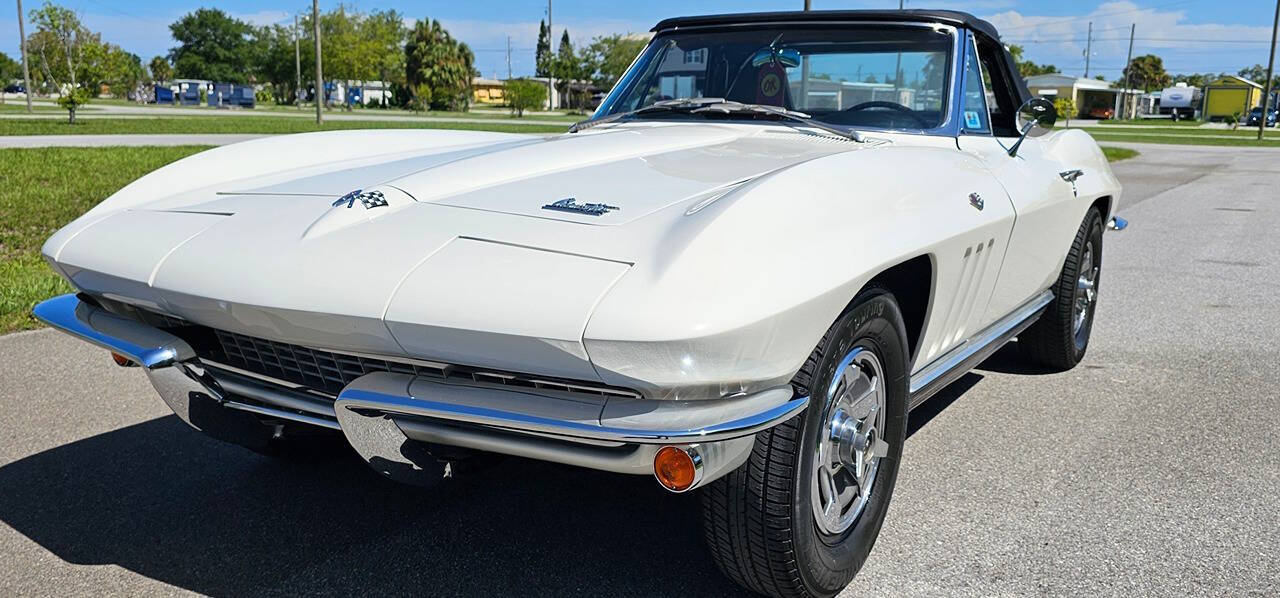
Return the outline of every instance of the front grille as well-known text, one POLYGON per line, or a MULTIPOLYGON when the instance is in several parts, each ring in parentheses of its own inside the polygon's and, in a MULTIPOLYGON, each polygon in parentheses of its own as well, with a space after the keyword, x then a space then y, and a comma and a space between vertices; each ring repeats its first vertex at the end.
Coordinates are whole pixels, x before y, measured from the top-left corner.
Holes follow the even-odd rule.
POLYGON ((514 373, 490 371, 455 365, 380 359, 313 349, 220 330, 212 330, 220 350, 213 354, 197 346, 197 354, 208 359, 261 375, 295 384, 335 396, 349 383, 359 377, 372 372, 400 373, 442 380, 485 383, 605 397, 640 398, 639 393, 626 389, 607 386, 596 383, 554 379, 514 373))
POLYGON ((442 368, 341 354, 256 338, 220 330, 214 330, 227 365, 336 395, 349 383, 359 377, 372 372, 389 372, 445 378, 448 366, 442 368))

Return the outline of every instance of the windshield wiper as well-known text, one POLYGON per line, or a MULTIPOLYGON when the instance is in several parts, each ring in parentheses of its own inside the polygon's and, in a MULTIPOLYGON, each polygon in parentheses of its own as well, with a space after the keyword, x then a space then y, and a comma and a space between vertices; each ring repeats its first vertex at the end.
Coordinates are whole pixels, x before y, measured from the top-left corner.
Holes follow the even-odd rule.
POLYGON ((575 123, 568 129, 568 133, 575 133, 581 130, 643 114, 657 112, 675 112, 683 110, 694 110, 705 106, 722 104, 726 102, 725 98, 679 98, 681 99, 662 100, 635 110, 614 114, 599 118, 585 120, 575 123))
POLYGON ((737 114, 769 115, 796 122, 848 139, 858 142, 864 142, 865 138, 859 131, 853 130, 847 131, 831 125, 813 119, 809 114, 770 105, 754 104, 749 104, 732 101, 723 101, 702 106, 691 111, 693 113, 721 113, 729 115, 737 114))
POLYGON ((687 111, 692 114, 720 113, 728 115, 735 114, 745 114, 775 116, 822 130, 831 134, 858 142, 864 142, 865 138, 859 131, 848 131, 814 120, 809 114, 769 105, 741 103, 720 98, 684 98, 680 99, 663 100, 635 110, 583 121, 576 123, 569 128, 568 133, 574 133, 587 128, 619 121, 631 117, 654 112, 674 112, 687 111))

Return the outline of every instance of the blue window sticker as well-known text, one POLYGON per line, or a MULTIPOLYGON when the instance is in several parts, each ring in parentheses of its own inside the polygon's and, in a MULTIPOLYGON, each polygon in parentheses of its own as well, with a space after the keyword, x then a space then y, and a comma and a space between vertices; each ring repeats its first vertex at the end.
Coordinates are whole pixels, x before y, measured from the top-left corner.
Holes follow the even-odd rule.
POLYGON ((967 110, 964 112, 965 124, 967 128, 976 129, 983 129, 981 118, 977 111, 967 110))

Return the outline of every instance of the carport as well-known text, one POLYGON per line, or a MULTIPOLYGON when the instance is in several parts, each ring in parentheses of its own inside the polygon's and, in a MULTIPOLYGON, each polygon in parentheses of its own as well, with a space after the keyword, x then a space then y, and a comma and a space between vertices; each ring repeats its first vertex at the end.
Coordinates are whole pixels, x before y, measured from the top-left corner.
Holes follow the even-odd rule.
MULTIPOLYGON (((1072 117, 1090 117, 1090 112, 1097 109, 1109 110, 1111 115, 1120 114, 1125 89, 1112 88, 1108 82, 1100 80, 1075 77, 1059 73, 1026 77, 1026 84, 1032 94, 1052 101, 1060 97, 1072 98, 1078 113, 1072 117)), ((1136 102, 1136 94, 1130 89, 1130 102, 1136 102)))

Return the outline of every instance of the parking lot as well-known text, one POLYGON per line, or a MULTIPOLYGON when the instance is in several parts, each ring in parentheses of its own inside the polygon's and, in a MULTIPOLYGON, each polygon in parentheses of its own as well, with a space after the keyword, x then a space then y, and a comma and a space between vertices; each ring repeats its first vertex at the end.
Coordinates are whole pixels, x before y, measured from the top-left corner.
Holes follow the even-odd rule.
MULTIPOLYGON (((915 412, 899 484, 881 537, 862 573, 843 595, 933 596, 1050 595, 1277 595, 1280 591, 1280 205, 1280 150, 1136 145, 1142 155, 1114 166, 1126 189, 1121 214, 1132 222, 1128 231, 1107 234, 1099 310, 1088 357, 1072 372, 1048 375, 1024 370, 1006 349, 915 412)), ((328 465, 285 465, 203 437, 170 415, 139 371, 116 368, 102 350, 45 329, 0 338, 0 591, 4 595, 177 594, 683 595, 733 595, 737 589, 719 575, 700 544, 698 496, 665 494, 652 479, 620 476, 514 459, 428 492, 384 482, 355 458, 328 465)))

